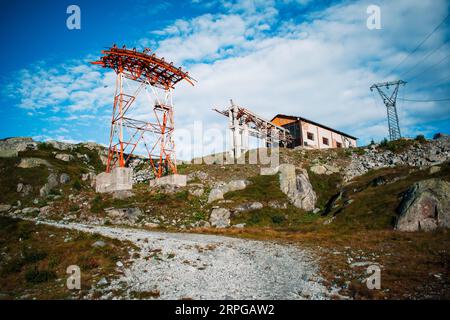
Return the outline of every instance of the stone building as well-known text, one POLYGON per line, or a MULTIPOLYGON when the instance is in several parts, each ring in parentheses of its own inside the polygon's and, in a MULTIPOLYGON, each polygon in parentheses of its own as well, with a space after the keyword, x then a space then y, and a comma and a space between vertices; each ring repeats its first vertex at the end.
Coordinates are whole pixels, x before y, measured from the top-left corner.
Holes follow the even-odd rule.
POLYGON ((305 148, 312 149, 343 148, 356 147, 356 142, 357 138, 343 132, 339 131, 318 123, 301 117, 278 114, 272 118, 271 122, 276 125, 283 127, 289 130, 294 139, 292 143, 287 146, 292 148, 301 146, 305 148))

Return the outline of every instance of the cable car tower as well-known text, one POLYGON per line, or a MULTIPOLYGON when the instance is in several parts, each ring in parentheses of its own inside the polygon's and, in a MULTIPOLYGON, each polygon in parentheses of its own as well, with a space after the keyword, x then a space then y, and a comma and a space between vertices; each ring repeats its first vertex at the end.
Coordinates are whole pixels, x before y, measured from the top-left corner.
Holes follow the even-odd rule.
POLYGON ((172 98, 174 86, 180 81, 185 80, 192 85, 195 80, 181 69, 150 53, 150 49, 146 48, 140 53, 134 47, 131 51, 125 47, 119 48, 115 45, 111 48, 102 51, 103 56, 97 61, 90 63, 113 69, 116 74, 116 81, 109 144, 109 151, 106 172, 117 166, 124 168, 139 146, 145 149, 156 178, 161 177, 165 172, 177 174, 175 147, 173 135, 174 127, 173 102, 172 98), (149 104, 148 115, 133 117, 130 112, 137 106, 135 102, 138 96, 145 93, 149 104), (133 89, 127 82, 131 80, 135 85, 133 89))

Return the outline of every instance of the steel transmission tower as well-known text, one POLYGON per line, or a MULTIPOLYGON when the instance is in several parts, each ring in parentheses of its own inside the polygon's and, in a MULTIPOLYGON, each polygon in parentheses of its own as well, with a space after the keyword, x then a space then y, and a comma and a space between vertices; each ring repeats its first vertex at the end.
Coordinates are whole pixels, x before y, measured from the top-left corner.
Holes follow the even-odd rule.
POLYGON ((406 85, 406 81, 398 80, 397 81, 393 81, 374 84, 370 88, 371 92, 375 87, 383 100, 387 110, 387 114, 390 140, 396 140, 401 138, 401 134, 396 106, 396 102, 399 88, 400 85, 406 85), (395 87, 391 94, 388 93, 389 87, 395 87), (384 87, 387 91, 382 91, 384 87))

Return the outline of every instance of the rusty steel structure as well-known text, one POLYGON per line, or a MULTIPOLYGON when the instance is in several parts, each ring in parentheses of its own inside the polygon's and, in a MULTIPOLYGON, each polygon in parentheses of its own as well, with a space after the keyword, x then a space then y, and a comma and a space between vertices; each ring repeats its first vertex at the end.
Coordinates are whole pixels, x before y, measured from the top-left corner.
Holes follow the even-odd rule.
POLYGON ((109 144, 109 151, 106 172, 110 172, 113 167, 125 167, 140 145, 144 147, 155 175, 158 179, 165 173, 177 173, 174 137, 174 110, 172 96, 174 87, 178 82, 185 80, 193 86, 195 80, 186 72, 152 53, 150 49, 146 48, 140 53, 134 48, 130 50, 125 47, 119 48, 115 45, 103 51, 100 59, 90 63, 115 70, 116 76, 116 81, 109 144), (148 116, 136 118, 130 114, 136 104, 136 99, 145 93, 150 106, 148 116), (136 85, 133 89, 128 84, 129 79, 136 85), (148 134, 152 136, 149 141, 148 134))
POLYGON ((219 110, 215 108, 213 110, 225 116, 229 119, 229 123, 231 147, 230 155, 235 158, 239 158, 241 155, 249 150, 249 136, 252 136, 262 140, 263 147, 271 147, 275 142, 285 148, 293 139, 288 129, 281 127, 243 107, 234 104, 233 100, 230 100, 231 106, 227 109, 223 110, 219 110))

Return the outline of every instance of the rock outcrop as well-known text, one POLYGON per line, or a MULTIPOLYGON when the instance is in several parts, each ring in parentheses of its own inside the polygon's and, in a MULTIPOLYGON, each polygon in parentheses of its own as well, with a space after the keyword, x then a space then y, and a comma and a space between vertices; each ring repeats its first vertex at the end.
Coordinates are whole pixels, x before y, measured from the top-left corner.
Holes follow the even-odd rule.
POLYGON ((55 155, 55 158, 63 161, 68 162, 72 161, 75 158, 70 154, 60 153, 55 155))
POLYGON ((295 166, 290 164, 281 164, 278 170, 280 174, 280 187, 281 191, 287 195, 293 205, 297 207, 305 210, 310 211, 314 210, 317 197, 313 189, 308 176, 307 171, 302 169, 300 174, 296 175, 295 166))
POLYGON ((231 214, 229 210, 224 208, 214 208, 211 212, 209 221, 211 225, 217 228, 225 228, 230 226, 230 218, 231 214))
POLYGON ((364 155, 353 153, 351 156, 351 162, 344 168, 344 180, 348 181, 357 176, 364 174, 370 170, 388 167, 392 167, 404 165, 414 167, 433 166, 438 165, 450 159, 450 137, 444 135, 444 137, 424 143, 417 143, 411 146, 404 151, 399 153, 395 153, 388 150, 383 150, 375 145, 370 146, 364 150, 364 155))
POLYGON ((225 193, 233 191, 242 190, 246 188, 246 186, 250 183, 246 180, 234 180, 227 183, 221 182, 216 184, 212 190, 210 192, 208 199, 208 203, 214 202, 214 201, 223 199, 225 193))
POLYGON ((39 158, 35 158, 29 157, 31 158, 22 158, 17 166, 20 168, 32 168, 37 167, 43 165, 50 167, 50 166, 49 162, 43 159, 39 158))
POLYGON ((439 179, 429 179, 414 184, 404 195, 399 210, 400 215, 396 224, 396 229, 403 231, 430 231, 440 227, 450 228, 450 183, 439 179))
POLYGON ((46 197, 48 194, 49 196, 50 191, 57 186, 58 186, 58 178, 57 174, 53 173, 50 173, 47 179, 47 183, 40 189, 40 196, 42 197, 46 197))
POLYGON ((0 157, 13 157, 18 155, 18 152, 28 150, 36 150, 38 145, 32 138, 26 137, 15 137, 11 138, 0 140, 0 157))

